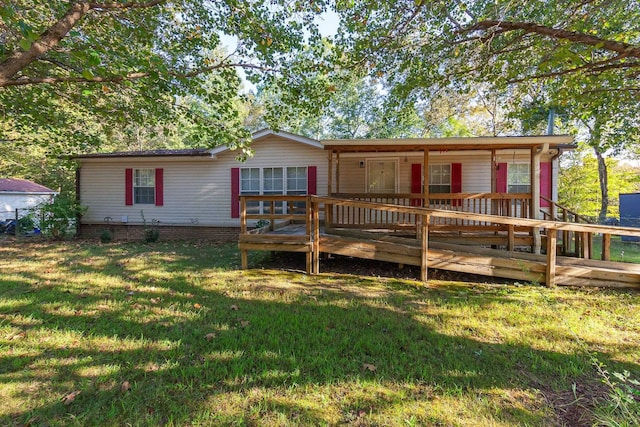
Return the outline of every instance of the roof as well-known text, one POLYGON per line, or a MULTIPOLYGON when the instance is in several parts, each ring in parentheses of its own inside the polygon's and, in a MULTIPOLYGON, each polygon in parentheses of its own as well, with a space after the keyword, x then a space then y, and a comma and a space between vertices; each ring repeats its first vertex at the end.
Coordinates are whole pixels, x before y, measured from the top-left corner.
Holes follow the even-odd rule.
MULTIPOLYGON (((271 136, 276 136, 293 141, 305 144, 317 148, 322 149, 323 145, 317 140, 300 135, 284 131, 276 131, 269 129, 264 129, 257 131, 252 134, 252 142, 255 142, 264 138, 271 136)), ((225 151, 229 150, 229 146, 220 146, 211 150, 211 154, 215 155, 225 151)))
MULTIPOLYGON (((98 153, 75 155, 70 158, 74 159, 120 158, 139 157, 199 157, 204 156, 213 157, 220 153, 230 150, 230 146, 224 145, 208 149, 167 149, 139 151, 114 152, 108 153, 98 153)), ((252 143, 270 136, 276 136, 293 141, 309 145, 322 150, 323 146, 319 141, 299 135, 283 131, 274 131, 270 129, 263 129, 252 134, 252 143)))
POLYGON ((24 179, 10 178, 0 178, 0 192, 23 193, 39 193, 56 194, 57 192, 39 184, 24 179))
POLYGON ((565 148, 570 149, 575 148, 573 137, 564 135, 543 136, 513 136, 491 137, 460 137, 438 138, 415 138, 393 139, 357 139, 325 140, 321 141, 326 150, 359 152, 374 151, 422 151, 426 149, 435 151, 460 150, 473 150, 527 148, 540 147, 548 144, 550 148, 565 148))
POLYGON ((122 152, 100 153, 85 154, 73 156, 73 158, 78 159, 101 158, 137 157, 164 157, 168 156, 175 157, 185 156, 185 157, 208 156, 212 155, 210 149, 165 149, 161 150, 131 151, 122 152))

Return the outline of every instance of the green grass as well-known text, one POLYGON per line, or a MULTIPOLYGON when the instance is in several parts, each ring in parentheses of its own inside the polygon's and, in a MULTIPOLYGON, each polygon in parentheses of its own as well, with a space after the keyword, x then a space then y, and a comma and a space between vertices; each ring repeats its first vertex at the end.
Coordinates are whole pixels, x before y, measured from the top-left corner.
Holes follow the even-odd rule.
POLYGON ((234 245, 178 243, 135 244, 51 243, 19 243, 0 246, 0 425, 392 425, 451 425, 470 426, 561 425, 563 404, 576 404, 559 399, 577 388, 602 388, 602 374, 594 366, 594 356, 609 373, 629 371, 629 378, 640 379, 640 293, 629 291, 555 289, 527 286, 432 281, 426 286, 415 281, 334 274, 314 276, 268 268, 267 253, 251 253, 252 270, 239 271, 240 256, 234 245))
MULTIPOLYGON (((632 263, 636 263, 640 264, 640 243, 636 242, 623 242, 620 236, 612 236, 610 249, 611 253, 611 261, 615 261, 632 263)), ((598 260, 602 252, 602 237, 597 235, 594 239, 594 252, 598 260)))

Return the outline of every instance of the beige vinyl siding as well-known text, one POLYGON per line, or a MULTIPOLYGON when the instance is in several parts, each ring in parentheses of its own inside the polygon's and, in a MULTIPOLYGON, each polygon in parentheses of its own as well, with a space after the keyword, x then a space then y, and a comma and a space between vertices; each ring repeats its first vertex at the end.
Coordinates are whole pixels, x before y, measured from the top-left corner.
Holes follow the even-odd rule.
MULTIPOLYGON (((344 193, 367 193, 366 176, 366 170, 367 160, 383 158, 388 159, 398 159, 399 168, 398 173, 398 192, 403 193, 411 193, 411 165, 415 163, 423 164, 423 153, 409 152, 411 153, 344 153, 340 155, 339 163, 340 175, 340 188, 336 190, 336 181, 334 177, 334 191, 344 193), (364 166, 360 167, 361 161, 364 166)), ((429 152, 429 164, 443 164, 460 163, 462 167, 462 193, 486 193, 491 192, 491 151, 477 151, 439 152, 429 152)), ((530 152, 526 150, 501 150, 496 153, 497 163, 530 163, 530 152)), ((541 161, 551 161, 551 154, 546 154, 541 157, 541 161)))
MULTIPOLYGON (((340 158, 340 193, 366 193, 366 161, 370 159, 384 158, 393 159, 398 159, 399 168, 398 173, 398 192, 403 193, 411 193, 411 165, 415 163, 423 164, 423 155, 414 153, 398 154, 359 153, 357 154, 342 154, 340 158), (360 161, 364 161, 364 167, 360 167, 360 161)), ((480 152, 459 152, 455 153, 430 153, 429 164, 441 164, 462 163, 462 192, 468 193, 481 192, 490 192, 491 186, 490 153, 480 152)))
POLYGON ((272 167, 317 166, 317 193, 326 196, 327 168, 327 155, 323 149, 271 135, 253 143, 255 155, 244 163, 235 160, 238 153, 226 151, 213 158, 209 157, 143 158, 92 159, 83 161, 80 173, 80 202, 89 208, 82 218, 83 223, 104 223, 104 217, 110 217, 118 224, 125 215, 129 223, 138 224, 143 221, 139 211, 143 210, 147 221, 155 219, 166 225, 193 225, 227 227, 239 225, 239 220, 231 217, 231 169, 235 167, 272 167), (126 168, 164 168, 164 206, 156 206, 148 204, 125 206, 125 172, 126 168))
POLYGON ((216 161, 215 178, 218 182, 224 182, 222 196, 217 198, 218 202, 213 209, 216 223, 228 226, 239 224, 239 219, 231 219, 231 168, 236 167, 242 168, 257 167, 261 168, 268 167, 300 167, 317 166, 317 195, 327 195, 327 154, 323 149, 292 141, 282 139, 277 136, 270 136, 256 142, 252 145, 256 154, 242 163, 235 160, 237 152, 226 152, 219 154, 216 161))

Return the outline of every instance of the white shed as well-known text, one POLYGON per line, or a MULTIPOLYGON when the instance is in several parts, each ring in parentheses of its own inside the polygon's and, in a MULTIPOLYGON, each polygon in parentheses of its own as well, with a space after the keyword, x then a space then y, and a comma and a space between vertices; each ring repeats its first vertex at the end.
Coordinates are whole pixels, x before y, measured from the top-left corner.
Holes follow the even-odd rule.
POLYGON ((57 192, 39 184, 24 179, 10 178, 0 178, 0 220, 12 218, 15 218, 16 208, 21 210, 33 208, 44 203, 50 203, 57 194, 57 192))

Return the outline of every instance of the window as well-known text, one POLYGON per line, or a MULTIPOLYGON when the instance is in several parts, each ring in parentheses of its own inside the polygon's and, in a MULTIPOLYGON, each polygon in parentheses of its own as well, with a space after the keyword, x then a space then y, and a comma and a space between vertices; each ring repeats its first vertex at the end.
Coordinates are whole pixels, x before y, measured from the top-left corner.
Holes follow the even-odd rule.
POLYGON ((429 165, 429 193, 436 193, 440 194, 445 193, 451 193, 451 165, 447 164, 437 165, 439 164, 429 165))
MULTIPOLYGON (((263 188, 262 195, 284 195, 283 168, 263 168, 263 188)), ((274 202, 274 210, 276 214, 281 214, 283 211, 283 202, 274 202)), ((271 204, 269 202, 265 202, 263 208, 263 213, 270 213, 270 208, 271 204)))
POLYGON ((155 204, 155 169, 136 169, 134 172, 134 180, 133 184, 134 200, 134 204, 155 204))
MULTIPOLYGON (((240 195, 260 195, 260 168, 242 168, 240 171, 240 195)), ((247 213, 256 214, 260 213, 260 202, 253 202, 249 201, 247 204, 247 213)))
POLYGON ((287 194, 292 195, 303 195, 307 194, 308 183, 307 182, 307 167, 288 167, 287 170, 287 194))
MULTIPOLYGON (((240 168, 240 195, 306 195, 308 190, 307 167, 271 167, 267 168, 240 168)), ((268 202, 260 203, 262 202, 247 202, 247 213, 256 214, 269 213, 271 204, 268 202)), ((282 213, 284 208, 284 202, 275 202, 274 207, 275 213, 282 213)), ((304 202, 300 205, 304 206, 304 202)))
POLYGON ((397 160, 387 160, 369 159, 367 162, 367 191, 370 193, 395 193, 397 190, 396 182, 397 168, 397 160))
POLYGON ((507 175, 507 193, 530 193, 531 187, 530 163, 515 163, 510 165, 509 163, 507 175))

